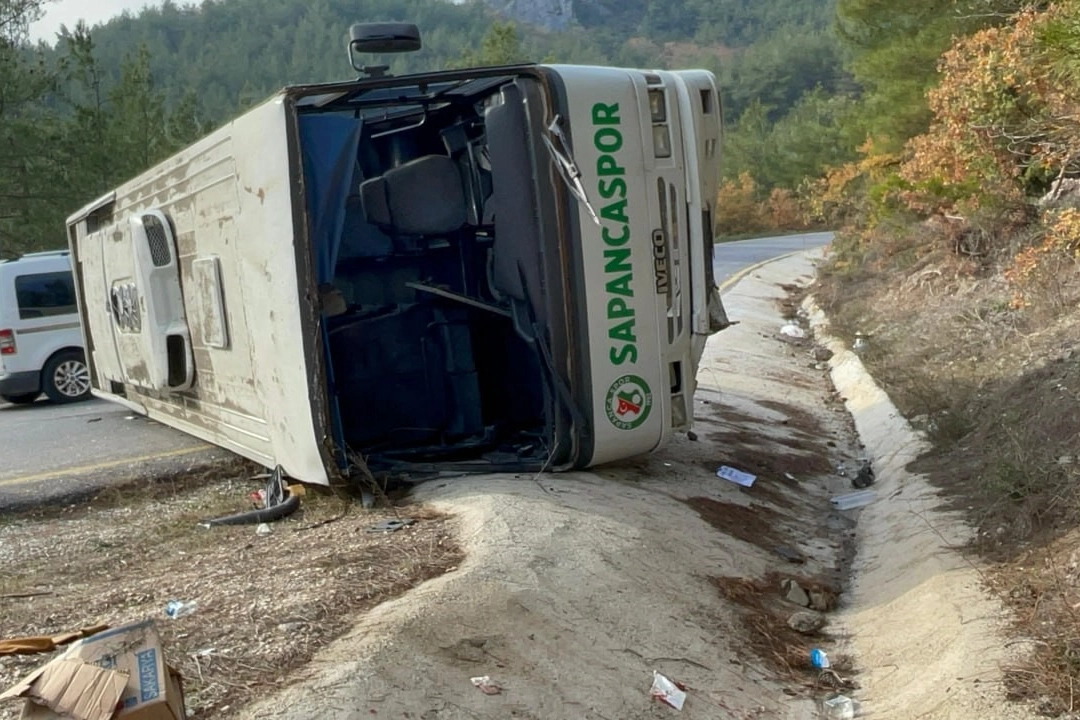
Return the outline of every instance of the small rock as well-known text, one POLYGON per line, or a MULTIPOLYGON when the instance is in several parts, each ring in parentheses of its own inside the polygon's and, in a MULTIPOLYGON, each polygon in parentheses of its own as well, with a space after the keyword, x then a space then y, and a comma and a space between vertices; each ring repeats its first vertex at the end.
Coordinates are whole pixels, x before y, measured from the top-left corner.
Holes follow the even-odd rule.
POLYGON ((698 435, 692 430, 691 430, 687 432, 687 437, 689 441, 695 441, 695 443, 698 439, 698 435))
POLYGON ((832 358, 834 354, 832 350, 822 346, 816 346, 812 353, 814 359, 819 362, 826 362, 832 358))
POLYGON ((303 622, 294 621, 290 622, 286 622, 278 624, 278 629, 283 632, 289 633, 293 633, 303 629, 305 624, 303 622))
POLYGON ((784 581, 782 587, 785 599, 790 602, 801 607, 806 607, 810 605, 810 598, 806 591, 795 581, 789 579, 784 581))
POLYGON ((260 523, 256 529, 256 535, 261 536, 266 536, 272 534, 272 528, 268 524, 264 523, 260 523))
POLYGON ((827 612, 833 609, 835 600, 834 596, 831 592, 824 590, 814 590, 809 593, 809 599, 808 603, 811 608, 820 612, 827 612))
POLYGON ((817 612, 807 611, 801 611, 795 613, 789 617, 787 623, 790 628, 802 634, 809 635, 817 633, 825 626, 826 622, 825 616, 817 612))

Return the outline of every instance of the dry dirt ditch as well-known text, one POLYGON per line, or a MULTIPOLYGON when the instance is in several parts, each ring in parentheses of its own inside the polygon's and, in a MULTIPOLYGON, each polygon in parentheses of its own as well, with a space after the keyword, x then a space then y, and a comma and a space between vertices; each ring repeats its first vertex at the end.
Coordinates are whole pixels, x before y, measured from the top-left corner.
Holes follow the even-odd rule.
MULTIPOLYGON (((851 475, 864 451, 811 339, 790 338, 777 331, 797 313, 787 281, 809 282, 814 269, 804 256, 758 271, 724 297, 738 325, 717 336, 705 351, 695 405, 696 439, 681 436, 659 453, 585 473, 461 478, 423 484, 393 510, 347 512, 331 498, 305 504, 304 515, 275 525, 273 534, 260 538, 251 527, 202 530, 196 521, 237 508, 253 487, 245 470, 216 478, 154 485, 153 490, 51 514, 5 520, 0 528, 0 595, 47 594, 0 599, 0 633, 5 637, 66 631, 93 623, 159 618, 167 655, 185 676, 189 711, 194 718, 507 718, 624 720, 667 716, 674 711, 649 697, 654 671, 686 686, 685 718, 806 718, 837 690, 858 696, 859 675, 829 620, 843 603, 859 512, 833 512, 829 497, 851 491, 851 475), (399 514, 419 522, 392 534, 367 533, 372 524, 399 514), (162 609, 170 599, 196 601, 196 613, 166 621, 162 609), (755 475, 751 488, 715 476, 723 464, 755 475), (813 647, 831 652, 835 672, 822 674, 809 661, 813 647), (470 681, 485 675, 501 690, 487 695, 470 681)), ((0 681, 7 684, 44 658, 0 658, 0 681)))

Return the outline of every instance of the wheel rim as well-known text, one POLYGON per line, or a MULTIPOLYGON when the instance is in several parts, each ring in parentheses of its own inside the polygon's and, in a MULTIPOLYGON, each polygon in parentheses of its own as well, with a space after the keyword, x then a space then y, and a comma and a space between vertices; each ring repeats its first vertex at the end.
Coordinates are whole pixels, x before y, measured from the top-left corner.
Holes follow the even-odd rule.
POLYGON ((85 363, 77 360, 66 360, 56 368, 53 378, 53 384, 62 395, 72 398, 79 397, 90 390, 90 381, 88 369, 85 363))

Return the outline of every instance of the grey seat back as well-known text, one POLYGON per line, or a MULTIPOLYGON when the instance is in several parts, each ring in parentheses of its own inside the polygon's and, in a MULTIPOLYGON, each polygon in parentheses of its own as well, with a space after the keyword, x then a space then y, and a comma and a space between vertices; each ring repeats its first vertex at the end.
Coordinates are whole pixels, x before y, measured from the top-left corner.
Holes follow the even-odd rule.
POLYGON ((447 234, 459 229, 467 222, 468 212, 466 197, 458 167, 448 156, 430 155, 413 160, 388 171, 384 175, 364 181, 360 187, 360 195, 367 220, 394 234, 418 236, 447 234))
POLYGON ((539 211, 535 196, 527 119, 521 90, 515 85, 507 85, 501 90, 502 102, 485 110, 485 124, 491 168, 493 192, 488 204, 494 207, 493 284, 498 292, 521 301, 529 300, 534 312, 541 313, 541 244, 539 211))

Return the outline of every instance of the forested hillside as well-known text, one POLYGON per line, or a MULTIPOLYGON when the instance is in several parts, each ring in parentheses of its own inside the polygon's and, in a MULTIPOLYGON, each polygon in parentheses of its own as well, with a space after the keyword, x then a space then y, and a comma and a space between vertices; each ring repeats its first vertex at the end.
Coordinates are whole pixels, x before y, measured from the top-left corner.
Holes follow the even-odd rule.
MULTIPOLYGON (((99 64, 115 79, 124 56, 143 43, 151 50, 151 68, 159 84, 174 96, 186 87, 195 88, 210 115, 217 118, 253 96, 261 98, 286 83, 341 79, 353 73, 344 58, 344 39, 351 23, 379 19, 404 20, 417 23, 424 33, 424 49, 419 53, 383 59, 397 72, 437 68, 458 60, 465 49, 478 47, 494 17, 485 3, 476 1, 455 5, 443 0, 218 0, 183 6, 170 0, 133 16, 123 16, 93 30, 99 64)), ((832 89, 844 74, 832 32, 834 0, 789 0, 764 4, 741 0, 578 0, 569 30, 551 34, 519 23, 521 59, 641 66, 703 65, 725 76, 731 114, 737 116, 754 97, 781 112, 805 91, 821 83, 832 89)))
POLYGON ((834 0, 782 0, 765 4, 744 0, 576 0, 567 30, 552 33, 497 14, 482 0, 456 4, 441 0, 207 0, 198 5, 167 2, 92 28, 68 28, 53 42, 33 48, 26 42, 25 23, 49 7, 43 0, 0 0, 0 11, 6 18, 0 39, 0 91, 8 98, 0 106, 1 162, 7 171, 0 179, 0 255, 62 244, 62 219, 68 212, 287 84, 342 79, 354 75, 345 55, 345 37, 352 22, 403 19, 419 24, 425 36, 421 53, 381 58, 397 73, 459 65, 527 61, 607 64, 643 67, 706 67, 721 77, 730 139, 724 171, 731 178, 752 167, 762 188, 795 187, 807 173, 817 175, 825 164, 847 157, 837 138, 804 127, 834 113, 834 98, 853 89, 832 32, 834 0), (814 141, 801 149, 790 147, 804 138, 814 141), (770 149, 767 159, 759 153, 763 141, 770 149))

